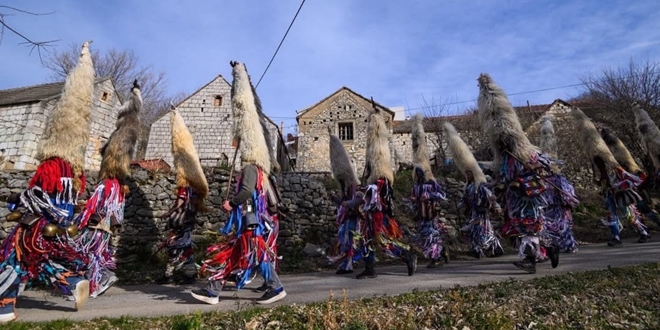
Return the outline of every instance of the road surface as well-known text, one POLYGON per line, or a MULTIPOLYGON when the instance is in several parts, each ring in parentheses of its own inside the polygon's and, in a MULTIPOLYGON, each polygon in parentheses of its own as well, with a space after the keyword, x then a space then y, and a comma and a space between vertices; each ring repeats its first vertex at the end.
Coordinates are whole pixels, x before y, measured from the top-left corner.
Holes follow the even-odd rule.
MULTIPOLYGON (((376 268, 379 277, 375 279, 356 280, 353 275, 338 276, 331 272, 323 272, 293 275, 285 275, 281 277, 288 295, 285 299, 275 304, 309 303, 327 300, 331 290, 336 299, 341 298, 344 288, 349 299, 406 293, 415 289, 428 290, 453 287, 457 285, 466 286, 511 279, 527 279, 578 271, 604 269, 609 266, 616 267, 652 262, 660 262, 660 241, 654 241, 644 244, 626 241, 622 247, 609 248, 602 244, 582 246, 577 254, 561 254, 559 267, 553 270, 548 262, 537 265, 537 274, 525 274, 510 264, 518 258, 510 255, 494 259, 455 261, 441 268, 429 269, 420 263, 418 271, 412 278, 407 276, 405 264, 376 268)), ((236 310, 253 304, 252 300, 261 295, 246 288, 240 291, 227 291, 216 306, 199 303, 190 296, 189 291, 196 286, 151 285, 117 286, 110 289, 103 295, 95 299, 90 299, 81 311, 75 312, 73 303, 44 291, 27 291, 18 299, 17 312, 20 321, 45 321, 59 319, 84 320, 100 317, 114 318, 124 316, 148 317, 220 310, 236 310)), ((249 287, 253 288, 261 284, 258 277, 249 287)))

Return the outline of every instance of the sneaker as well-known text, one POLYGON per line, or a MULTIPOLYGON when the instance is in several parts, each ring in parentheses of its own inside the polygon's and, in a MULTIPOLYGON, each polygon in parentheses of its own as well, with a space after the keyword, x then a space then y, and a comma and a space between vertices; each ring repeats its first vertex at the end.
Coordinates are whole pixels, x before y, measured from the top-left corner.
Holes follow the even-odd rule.
POLYGON ((254 289, 253 288, 253 292, 259 293, 263 293, 267 291, 268 291, 269 288, 266 282, 265 281, 262 285, 254 289))
POLYGON ((547 252, 549 259, 550 259, 552 268, 556 268, 558 266, 559 262, 559 250, 558 248, 554 246, 551 246, 547 248, 547 252))
POLYGON ((86 303, 89 296, 89 284, 90 284, 88 280, 82 280, 76 284, 74 289, 72 293, 75 300, 75 309, 80 310, 86 303))
POLYGON ((358 279, 365 279, 376 278, 377 276, 375 270, 371 269, 372 270, 366 269, 355 277, 358 279))
POLYGON ((516 267, 529 273, 532 274, 536 273, 536 265, 534 262, 530 262, 527 258, 521 261, 517 261, 513 263, 516 267))
POLYGON ((257 299, 256 298, 256 303, 261 304, 268 304, 273 303, 282 299, 287 295, 284 289, 282 288, 281 288, 277 290, 269 289, 265 292, 263 296, 257 299))
POLYGON ((219 300, 218 296, 214 295, 207 290, 205 289, 197 289, 191 291, 191 295, 196 299, 205 303, 213 305, 218 304, 219 300))
POLYGON ((449 263, 449 257, 448 252, 446 247, 443 247, 441 254, 441 256, 444 260, 444 263, 447 264, 449 263))
POLYGON ((354 271, 351 269, 348 270, 344 269, 338 269, 335 274, 337 275, 352 274, 354 271))
POLYGON ((16 319, 17 317, 15 312, 13 310, 12 312, 0 314, 0 324, 7 323, 8 323, 16 319))
POLYGON ((417 257, 415 254, 411 253, 410 253, 406 261, 408 273, 408 276, 412 276, 415 272, 417 269, 417 257))
POLYGON ((619 246, 623 244, 619 238, 614 238, 607 242, 607 245, 611 247, 615 246, 619 246))
POLYGON ((427 266, 427 268, 432 269, 444 266, 441 260, 431 260, 431 261, 427 266))
POLYGON ((113 275, 104 283, 92 294, 90 294, 90 298, 95 298, 102 294, 109 289, 112 285, 118 281, 117 277, 113 275))
POLYGON ((650 241, 650 235, 641 235, 637 242, 640 243, 646 243, 650 241))
POLYGON ((157 279, 156 279, 155 283, 161 285, 170 284, 174 283, 172 277, 167 276, 163 276, 157 279))
POLYGON ((500 246, 499 246, 495 248, 494 253, 494 257, 499 257, 504 255, 504 251, 502 247, 500 246))

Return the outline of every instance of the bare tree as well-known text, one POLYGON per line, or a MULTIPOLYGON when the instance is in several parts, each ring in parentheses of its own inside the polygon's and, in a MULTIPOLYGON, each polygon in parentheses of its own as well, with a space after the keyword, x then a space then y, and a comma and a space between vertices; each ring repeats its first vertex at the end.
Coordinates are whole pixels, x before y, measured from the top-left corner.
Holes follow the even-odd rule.
POLYGON ((443 126, 442 125, 448 113, 448 106, 449 102, 436 103, 433 97, 429 103, 426 98, 422 97, 423 104, 421 108, 424 108, 424 129, 427 135, 427 139, 430 139, 431 145, 434 147, 429 151, 433 153, 437 164, 441 165, 447 157, 447 146, 445 142, 443 126))
POLYGON ((641 62, 637 62, 631 59, 626 67, 608 68, 596 75, 587 76, 582 78, 585 87, 582 94, 573 101, 582 103, 584 112, 595 121, 598 125, 607 127, 613 131, 615 135, 621 139, 633 155, 644 167, 648 171, 653 172, 653 167, 650 159, 644 150, 638 138, 631 106, 631 102, 638 102, 656 122, 660 119, 660 64, 648 60, 641 62))
POLYGON ((0 5, 0 45, 3 40, 5 31, 8 31, 23 41, 18 44, 21 45, 25 45, 30 48, 30 54, 36 50, 41 61, 43 62, 42 51, 48 51, 48 47, 54 46, 54 44, 59 40, 54 40, 40 41, 34 40, 19 31, 7 22, 6 18, 12 16, 19 14, 23 14, 35 16, 43 16, 52 14, 55 12, 43 13, 35 13, 10 6, 4 5, 0 5))

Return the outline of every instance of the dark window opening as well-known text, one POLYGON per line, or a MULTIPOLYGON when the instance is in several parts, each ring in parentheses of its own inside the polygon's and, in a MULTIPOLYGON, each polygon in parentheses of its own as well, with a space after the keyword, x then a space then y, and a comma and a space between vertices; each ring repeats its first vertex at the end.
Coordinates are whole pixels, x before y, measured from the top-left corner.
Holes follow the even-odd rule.
POLYGON ((318 137, 314 137, 314 141, 318 141, 318 137))
POLYGON ((107 102, 109 99, 110 94, 107 92, 103 92, 101 98, 102 101, 107 102))
POLYGON ((203 101, 203 104, 205 104, 205 98, 203 101))
POLYGON ((221 106, 222 106, 222 96, 218 95, 217 95, 214 100, 214 106, 218 107, 221 106))
POLYGON ((338 124, 339 136, 340 140, 349 141, 354 139, 353 128, 353 123, 340 123, 338 124))
POLYGON ((204 112, 204 108, 202 106, 201 111, 202 112, 204 112))

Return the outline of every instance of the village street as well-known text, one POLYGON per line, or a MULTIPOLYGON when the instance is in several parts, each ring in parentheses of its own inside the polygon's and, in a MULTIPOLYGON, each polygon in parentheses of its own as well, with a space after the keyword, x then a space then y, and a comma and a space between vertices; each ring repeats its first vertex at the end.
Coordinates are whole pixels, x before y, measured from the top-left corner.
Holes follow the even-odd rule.
MULTIPOLYGON (((338 276, 331 272, 324 272, 282 276, 288 296, 278 304, 298 304, 328 300, 331 290, 335 299, 342 299, 344 289, 349 299, 398 294, 418 290, 430 290, 453 287, 457 285, 466 286, 511 279, 527 279, 579 271, 603 269, 652 262, 660 262, 660 241, 654 240, 645 244, 639 244, 627 239, 622 247, 608 248, 604 243, 584 246, 575 254, 562 254, 559 267, 553 270, 549 263, 539 264, 537 273, 533 275, 525 274, 510 263, 518 258, 510 255, 495 259, 456 261, 442 268, 428 269, 421 262, 416 276, 408 277, 405 273, 405 264, 378 268, 379 276, 376 280, 357 280, 350 276, 338 276)), ((19 298, 17 311, 20 321, 45 321, 59 319, 85 320, 101 317, 119 317, 125 315, 144 317, 192 313, 196 311, 234 310, 253 307, 251 300, 260 296, 249 289, 258 286, 261 282, 257 279, 238 294, 234 291, 225 292, 226 298, 216 305, 200 304, 187 293, 194 287, 147 285, 114 287, 100 297, 89 301, 82 311, 75 312, 71 303, 44 291, 29 291, 19 298)))

